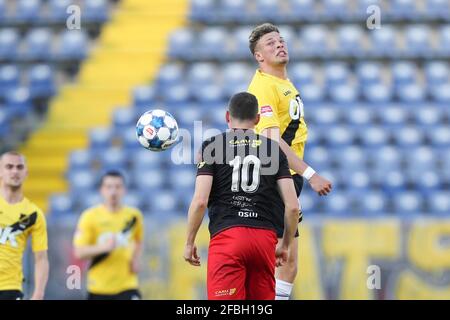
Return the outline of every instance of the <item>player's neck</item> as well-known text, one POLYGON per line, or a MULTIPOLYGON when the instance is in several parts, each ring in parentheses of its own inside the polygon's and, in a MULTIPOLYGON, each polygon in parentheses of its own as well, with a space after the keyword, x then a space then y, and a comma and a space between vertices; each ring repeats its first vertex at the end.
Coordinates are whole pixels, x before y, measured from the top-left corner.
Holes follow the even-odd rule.
POLYGON ((12 204, 18 203, 22 201, 24 197, 23 195, 22 188, 20 187, 15 187, 5 186, 1 183, 0 190, 0 195, 4 198, 7 203, 12 204))
POLYGON ((233 130, 245 130, 254 129, 255 123, 254 125, 254 121, 250 122, 246 122, 244 121, 242 122, 238 121, 234 121, 230 123, 230 128, 233 130))
POLYGON ((278 65, 274 66, 270 65, 260 65, 260 70, 264 73, 268 74, 281 79, 286 80, 287 78, 287 72, 286 65, 278 65))
POLYGON ((112 203, 106 203, 105 201, 104 205, 108 212, 115 213, 119 211, 122 207, 120 203, 116 204, 112 203))

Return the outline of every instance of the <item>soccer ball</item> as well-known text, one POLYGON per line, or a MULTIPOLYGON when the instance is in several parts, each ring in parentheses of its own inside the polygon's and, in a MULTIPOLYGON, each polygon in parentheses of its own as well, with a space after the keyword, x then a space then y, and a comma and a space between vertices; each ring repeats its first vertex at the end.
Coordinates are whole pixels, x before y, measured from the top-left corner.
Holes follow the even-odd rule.
POLYGON ((145 148, 152 151, 163 151, 169 148, 177 141, 178 135, 178 125, 174 117, 169 113, 163 110, 156 109, 145 112, 139 119, 136 125, 136 133, 139 143, 145 148))

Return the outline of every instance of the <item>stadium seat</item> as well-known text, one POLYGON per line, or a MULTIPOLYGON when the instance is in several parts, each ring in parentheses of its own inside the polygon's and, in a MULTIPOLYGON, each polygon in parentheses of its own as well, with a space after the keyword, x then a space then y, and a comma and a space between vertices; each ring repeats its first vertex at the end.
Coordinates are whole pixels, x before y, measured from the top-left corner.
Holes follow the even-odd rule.
POLYGON ((164 162, 164 159, 160 153, 152 152, 142 148, 140 148, 135 152, 135 156, 131 158, 131 166, 133 171, 137 174, 140 172, 145 172, 151 169, 160 169, 164 162))
POLYGON ((314 21, 316 16, 317 16, 317 12, 315 6, 315 0, 289 0, 289 10, 286 16, 290 21, 296 21, 300 20, 309 21, 314 21))
POLYGON ((136 133, 135 124, 134 124, 127 127, 123 127, 122 129, 116 128, 114 130, 119 138, 121 143, 120 142, 121 147, 125 149, 128 152, 135 152, 138 148, 142 148, 138 141, 136 135, 136 133))
POLYGON ((256 12, 257 19, 261 20, 278 22, 279 21, 283 21, 283 18, 280 6, 279 5, 279 1, 277 0, 257 0, 255 8, 256 12))
POLYGON ((69 166, 70 170, 90 170, 91 168, 92 154, 87 150, 81 149, 83 150, 76 150, 72 151, 69 157, 69 166))
POLYGON ((52 216, 54 215, 69 214, 73 213, 74 205, 73 199, 67 194, 53 194, 50 198, 49 212, 50 212, 52 216))
POLYGON ((322 3, 322 16, 326 18, 327 19, 334 19, 336 18, 344 20, 347 15, 349 15, 350 8, 347 1, 345 0, 323 0, 322 3))
POLYGON ((96 192, 86 192, 84 195, 77 197, 78 201, 78 206, 77 206, 80 212, 80 213, 87 209, 100 204, 101 202, 102 204, 102 199, 100 195, 96 192))
POLYGON ((434 168, 428 168, 422 171, 410 170, 407 173, 408 181, 413 185, 415 190, 419 191, 423 195, 428 196, 432 194, 438 190, 442 189, 442 180, 438 172, 436 172, 434 168))
POLYGON ((219 19, 225 22, 235 22, 239 24, 245 23, 249 21, 247 4, 245 0, 221 0, 217 9, 219 19))
POLYGON ((368 159, 371 164, 375 169, 375 170, 380 169, 380 171, 399 170, 401 166, 402 154, 399 149, 391 145, 382 144, 379 148, 375 148, 368 152, 368 159))
POLYGON ((368 15, 373 13, 373 10, 369 10, 367 9, 372 9, 371 6, 375 6, 381 9, 380 11, 383 10, 382 1, 383 0, 358 0, 356 11, 355 13, 356 17, 360 18, 367 19, 368 15))
POLYGON ((301 89, 301 93, 302 101, 306 104, 311 107, 315 104, 317 104, 323 102, 324 98, 324 92, 323 88, 319 85, 311 84, 307 85, 304 85, 301 89))
POLYGON ((340 114, 339 109, 331 106, 320 106, 316 108, 311 108, 311 110, 308 110, 307 118, 309 123, 310 120, 317 125, 322 126, 329 126, 331 127, 335 125, 340 122, 340 114))
POLYGON ((15 65, 2 65, 4 66, 0 66, 0 97, 5 97, 8 91, 12 90, 20 85, 19 70, 17 66, 15 65))
POLYGON ((399 105, 395 105, 391 106, 387 106, 383 108, 383 112, 378 113, 379 120, 380 119, 384 125, 392 127, 394 126, 397 127, 401 127, 407 122, 408 114, 407 110, 401 106, 399 105))
POLYGON ((415 109, 411 112, 416 124, 420 126, 426 126, 430 127, 430 128, 443 122, 445 118, 445 114, 443 109, 436 107, 432 105, 422 105, 415 109))
POLYGON ((431 212, 432 213, 438 215, 449 216, 450 214, 450 193, 447 189, 447 191, 442 190, 434 193, 430 194, 429 198, 427 198, 428 206, 431 212))
MULTIPOLYGON (((163 89, 162 94, 162 99, 167 103, 165 104, 178 105, 185 104, 189 102, 191 97, 191 93, 187 85, 183 84, 178 84, 180 85, 174 85, 174 86, 163 89)), ((200 95, 200 91, 196 94, 200 95)))
POLYGON ((322 146, 316 146, 314 147, 307 147, 307 151, 308 150, 305 154, 305 160, 306 162, 311 164, 311 166, 315 168, 319 171, 328 167, 330 162, 330 154, 327 148, 326 148, 322 146))
POLYGON ((442 26, 440 29, 439 42, 438 40, 439 46, 439 51, 441 55, 445 57, 449 57, 450 55, 450 24, 449 24, 442 26))
POLYGON ((366 155, 364 151, 361 147, 355 145, 351 145, 344 148, 339 148, 333 149, 332 153, 333 155, 332 159, 337 162, 338 166, 342 169, 350 170, 364 169, 366 166, 366 155))
POLYGON ((13 20, 17 23, 23 23, 32 24, 38 21, 40 17, 41 5, 41 0, 18 0, 16 4, 15 10, 15 14, 13 20))
POLYGON ((425 98, 426 95, 424 87, 422 85, 414 84, 409 84, 407 85, 399 86, 397 89, 397 95, 400 101, 401 101, 411 106, 414 104, 418 104, 423 102, 425 98))
POLYGON ((362 88, 362 95, 363 95, 368 103, 376 105, 381 105, 379 104, 390 102, 392 98, 392 90, 390 86, 385 85, 381 83, 378 83, 374 84, 368 85, 362 88))
POLYGON ((229 57, 233 59, 248 59, 253 58, 249 49, 249 36, 253 28, 245 26, 246 27, 239 27, 234 29, 231 34, 231 43, 232 41, 229 57))
POLYGON ((188 81, 192 91, 198 90, 204 86, 209 84, 214 83, 217 77, 218 71, 214 64, 210 63, 194 63, 187 73, 188 81))
POLYGON ((152 192, 151 196, 147 196, 145 200, 148 208, 151 213, 156 214, 170 213, 177 212, 179 208, 177 195, 175 192, 167 190, 156 190, 152 192))
POLYGON ((431 94, 436 102, 441 103, 444 105, 448 105, 449 102, 450 104, 450 83, 446 83, 446 84, 439 85, 431 89, 431 94))
POLYGON ((196 171, 194 166, 190 166, 188 167, 184 166, 180 168, 175 168, 169 171, 169 175, 168 178, 170 187, 177 192, 182 191, 188 191, 193 189, 195 185, 196 171))
POLYGON ((398 194, 398 193, 403 191, 405 187, 406 183, 406 178, 403 172, 396 170, 384 170, 383 176, 381 180, 380 182, 379 180, 379 175, 375 176, 375 179, 379 181, 376 182, 381 183, 384 192, 388 194, 398 194))
POLYGON ((15 29, 9 28, 2 28, 0 31, 0 60, 13 60, 17 59, 18 50, 20 37, 18 33, 15 29))
POLYGON ((450 5, 448 1, 446 0, 426 0, 425 7, 425 11, 427 16, 433 18, 441 18, 449 20, 450 14, 450 5))
POLYGON ((290 66, 289 71, 289 75, 290 79, 294 84, 296 87, 301 88, 306 84, 310 84, 314 83, 314 78, 317 71, 317 70, 312 64, 308 63, 304 63, 300 62, 301 63, 296 63, 290 66))
POLYGON ((101 168, 104 170, 122 170, 126 168, 127 164, 127 158, 125 153, 123 149, 115 147, 111 148, 109 148, 102 152, 101 155, 101 168))
POLYGON ((409 19, 414 18, 418 16, 417 7, 416 8, 417 1, 415 0, 393 0, 389 2, 389 8, 388 15, 391 17, 398 19, 407 18, 409 19))
POLYGON ((450 128, 446 125, 440 125, 427 132, 427 135, 430 142, 432 146, 439 148, 448 148, 450 145, 450 128))
POLYGON ((193 33, 190 29, 177 29, 170 35, 169 42, 169 57, 176 59, 176 58, 183 59, 190 59, 196 54, 193 50, 195 47, 194 41, 195 41, 193 33))
MULTIPOLYGON (((359 26, 351 25, 342 25, 337 31, 337 43, 336 54, 343 56, 349 56, 362 57, 365 53, 365 49, 363 45, 363 40, 365 36, 364 32, 359 26)), ((345 3, 345 0, 338 0, 345 3)), ((348 15, 348 12, 343 13, 348 15)))
POLYGON ((223 101, 224 97, 223 86, 211 83, 210 84, 206 84, 201 91, 197 90, 197 91, 192 92, 192 95, 195 100, 200 103, 206 104, 210 104, 219 103, 223 101))
POLYGON ((138 189, 144 197, 150 198, 150 192, 156 191, 164 187, 166 178, 165 176, 165 172, 155 168, 154 169, 153 165, 146 168, 140 167, 142 168, 135 167, 135 169, 132 173, 132 180, 134 184, 138 189))
POLYGON ((109 10, 108 5, 108 1, 106 0, 84 0, 84 4, 82 9, 84 14, 83 13, 83 18, 87 22, 103 23, 104 22, 108 20, 108 14, 109 10))
POLYGON ((6 111, 4 107, 0 105, 0 138, 6 137, 10 132, 11 128, 10 127, 10 112, 6 111))
POLYGON ((19 116, 20 117, 25 116, 27 112, 31 111, 33 107, 31 100, 30 92, 28 88, 20 86, 22 87, 17 87, 12 89, 6 93, 5 100, 5 104, 10 108, 11 108, 15 116, 19 116))
POLYGON ((350 75, 347 64, 341 63, 336 62, 334 63, 330 63, 325 66, 324 71, 324 75, 326 79, 326 84, 330 86, 346 83, 350 80, 350 75))
POLYGON ((352 206, 349 196, 345 192, 341 191, 334 191, 327 197, 326 201, 321 200, 324 202, 323 209, 325 213, 329 216, 350 216, 352 212, 351 208, 352 206))
POLYGON ((397 214, 401 215, 406 214, 406 215, 410 214, 414 214, 421 213, 423 210, 424 201, 422 195, 419 193, 411 191, 405 191, 407 192, 402 192, 392 198, 393 207, 397 214))
POLYGON ((196 59, 222 59, 226 57, 223 52, 228 44, 228 35, 225 29, 221 27, 211 27, 202 31, 199 35, 198 44, 195 46, 196 50, 196 59), (222 50, 218 50, 219 47, 222 50))
POLYGON ((385 195, 381 192, 377 191, 372 191, 368 192, 365 192, 363 197, 357 197, 356 200, 362 215, 367 216, 376 216, 385 214, 388 206, 388 200, 385 195))
POLYGON ((348 187, 349 188, 353 190, 362 190, 367 189, 369 188, 371 184, 371 180, 369 175, 366 170, 361 169, 357 171, 354 167, 353 170, 344 169, 344 174, 348 175, 347 181, 348 187))
POLYGON ((67 12, 67 8, 71 5, 73 4, 71 0, 49 0, 48 3, 48 15, 47 17, 48 21, 53 22, 64 22, 66 21, 68 16, 67 12))
POLYGON ((344 115, 347 122, 354 127, 366 127, 373 123, 374 119, 373 113, 372 112, 369 108, 361 106, 357 106, 353 108, 352 107, 351 111, 341 113, 344 115))
POLYGON ((36 29, 32 29, 25 37, 25 50, 21 55, 22 58, 28 60, 39 60, 46 61, 51 59, 52 45, 53 37, 52 33, 49 29, 43 28, 38 28, 36 29))
POLYGON ((185 72, 184 68, 185 67, 180 64, 176 63, 168 63, 161 67, 158 74, 157 82, 158 86, 163 87, 168 87, 173 85, 182 83, 184 78, 184 72, 185 72))
POLYGON ((81 60, 87 57, 88 51, 88 38, 85 32, 76 30, 68 30, 61 33, 60 37, 57 51, 55 53, 55 58, 61 60, 81 60))
POLYGON ((54 80, 54 76, 53 71, 51 67, 47 65, 35 65, 30 69, 29 74, 29 86, 31 97, 36 98, 44 98, 52 96, 56 91, 54 80))
POLYGON ((359 89, 357 86, 348 84, 337 84, 339 85, 331 86, 329 90, 330 97, 335 103, 347 106, 354 104, 357 102, 359 95, 359 89))
POLYGON ((216 5, 214 0, 193 0, 191 1, 190 2, 190 18, 192 21, 205 22, 213 21, 213 16, 215 16, 216 10, 216 5))
POLYGON ((389 133, 382 127, 378 126, 373 126, 358 128, 358 136, 364 146, 372 148, 378 148, 386 145, 390 137, 389 133))
POLYGON ((437 61, 433 61, 425 65, 425 72, 427 84, 427 86, 432 87, 433 87, 444 84, 449 82, 450 78, 450 68, 448 63, 441 62, 437 61))
POLYGON ((90 131, 89 136, 90 146, 92 150, 100 149, 101 150, 111 146, 113 137, 113 131, 107 128, 95 128, 90 131))
POLYGON ((368 56, 383 57, 391 57, 397 55, 398 51, 395 27, 388 25, 383 25, 383 27, 379 29, 374 29, 369 33, 371 46, 367 53, 368 56))
POLYGON ((132 191, 129 190, 125 195, 123 199, 123 203, 128 206, 135 207, 133 208, 141 209, 143 205, 144 200, 140 197, 139 193, 132 191))
POLYGON ((300 42, 301 46, 300 53, 306 57, 312 57, 316 56, 321 57, 327 57, 329 53, 328 38, 328 31, 324 26, 320 25, 309 25, 302 28, 300 34, 300 42))
POLYGON ((157 99, 156 95, 156 91, 154 87, 150 86, 139 86, 134 88, 132 93, 133 105, 138 108, 145 107, 149 108, 148 107, 155 103, 156 99, 157 99))
POLYGON ((72 193, 86 192, 94 189, 96 182, 96 178, 92 173, 92 171, 88 170, 83 170, 72 170, 68 172, 67 176, 69 183, 70 189, 72 193))
POLYGON ((224 70, 222 76, 222 80, 224 87, 224 92, 227 97, 231 97, 233 94, 244 91, 247 91, 248 86, 254 74, 254 70, 249 68, 248 64, 236 62, 224 65, 224 70))
POLYGON ((423 133, 413 126, 407 126, 400 128, 393 131, 393 133, 394 139, 397 145, 404 148, 415 147, 416 147, 422 144, 424 140, 424 136, 423 133))
POLYGON ((407 56, 419 56, 430 57, 432 49, 432 43, 430 42, 431 36, 431 32, 428 26, 424 25, 410 25, 405 31, 405 41, 406 45, 403 53, 407 56))
POLYGON ((404 85, 414 83, 418 82, 417 81, 417 67, 413 62, 399 61, 401 62, 397 62, 392 65, 394 85, 404 85))
POLYGON ((137 120, 136 111, 132 108, 124 107, 126 108, 119 108, 114 111, 113 116, 113 127, 115 131, 122 132, 130 128, 134 128, 136 124, 137 120))
POLYGON ((370 85, 377 84, 381 83, 382 79, 382 75, 383 69, 381 64, 373 62, 362 62, 357 65, 356 70, 356 74, 361 85, 364 86, 370 85))

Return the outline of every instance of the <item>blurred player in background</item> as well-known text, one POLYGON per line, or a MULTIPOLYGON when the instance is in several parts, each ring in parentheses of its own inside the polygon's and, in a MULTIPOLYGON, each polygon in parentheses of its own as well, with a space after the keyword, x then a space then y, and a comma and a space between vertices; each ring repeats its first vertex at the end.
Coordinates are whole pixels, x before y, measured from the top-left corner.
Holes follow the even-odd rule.
POLYGON ((296 230, 299 209, 294 186, 286 157, 276 142, 254 133, 253 129, 258 120, 258 102, 254 96, 244 92, 235 95, 231 98, 226 116, 230 131, 207 140, 203 143, 196 181, 195 192, 189 209, 187 239, 184 256, 185 260, 196 267, 200 265, 195 239, 203 218, 206 207, 208 207, 210 220, 209 227, 211 238, 208 254, 207 283, 208 299, 230 299, 271 300, 275 299, 275 266, 287 262, 287 252, 296 230), (273 215, 272 204, 281 195, 285 210, 285 224, 284 235, 276 250, 277 238, 273 215), (264 171, 272 165, 273 172, 264 171), (275 150, 269 154, 263 150, 275 150))
MULTIPOLYGON (((304 150, 307 138, 307 128, 304 118, 304 108, 298 92, 287 76, 287 71, 286 67, 289 60, 287 45, 279 32, 278 28, 271 24, 267 23, 255 27, 249 38, 249 49, 259 65, 249 86, 248 91, 257 97, 259 105, 260 120, 256 128, 258 132, 279 142, 281 148, 287 157, 296 188, 299 197, 303 184, 304 177, 319 195, 327 195, 331 190, 332 186, 329 180, 322 177, 303 161, 304 150)), ((298 231, 295 240, 289 250, 288 262, 282 268, 277 268, 276 277, 276 284, 277 300, 289 299, 297 272, 298 248, 298 231)), ((281 228, 277 233, 280 238, 283 232, 281 228)), ((303 217, 300 212, 300 222, 303 217)))
POLYGON ((19 300, 23 298, 22 287, 23 278, 22 263, 23 254, 25 250, 28 237, 31 235, 31 242, 34 255, 35 273, 34 291, 31 300, 43 300, 48 277, 49 267, 47 253, 47 239, 46 220, 44 215, 40 209, 23 195, 22 186, 27 174, 27 169, 24 156, 14 151, 4 153, 0 157, 0 272, 0 300, 19 300))
POLYGON ((138 274, 142 250, 143 235, 144 231, 142 214, 138 209, 122 205, 122 200, 125 193, 125 182, 124 177, 119 171, 110 171, 103 175, 100 184, 100 192, 103 199, 103 203, 88 209, 81 215, 74 239, 75 253, 77 258, 91 261, 87 278, 88 300, 137 300, 141 298, 138 288, 138 274))

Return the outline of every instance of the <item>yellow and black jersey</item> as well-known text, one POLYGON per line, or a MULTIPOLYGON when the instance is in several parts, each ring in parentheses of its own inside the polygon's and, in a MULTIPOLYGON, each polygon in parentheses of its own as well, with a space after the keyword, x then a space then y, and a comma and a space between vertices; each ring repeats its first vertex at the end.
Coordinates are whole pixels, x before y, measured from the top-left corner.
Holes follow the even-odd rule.
POLYGON ((122 207, 118 212, 110 212, 104 205, 98 205, 83 212, 80 218, 74 238, 74 245, 80 247, 94 245, 115 237, 116 243, 116 248, 109 253, 100 255, 92 259, 88 273, 88 292, 96 294, 117 294, 123 291, 138 288, 138 279, 137 275, 131 271, 131 263, 134 250, 134 243, 142 241, 144 232, 143 219, 141 212, 137 209, 129 207, 122 207))
POLYGON ((26 247, 28 237, 31 235, 31 239, 32 249, 34 252, 47 250, 47 233, 45 216, 37 206, 26 198, 19 202, 14 204, 10 204, 0 196, 0 290, 22 290, 23 275, 22 268, 22 263, 23 253, 26 247))
POLYGON ((307 126, 304 117, 304 107, 298 91, 288 79, 283 79, 261 72, 263 71, 257 70, 248 88, 248 92, 256 96, 259 106, 260 120, 255 129, 259 133, 263 130, 270 127, 278 127, 280 130, 280 134, 283 139, 300 158, 303 159, 304 149, 307 138, 307 126))

